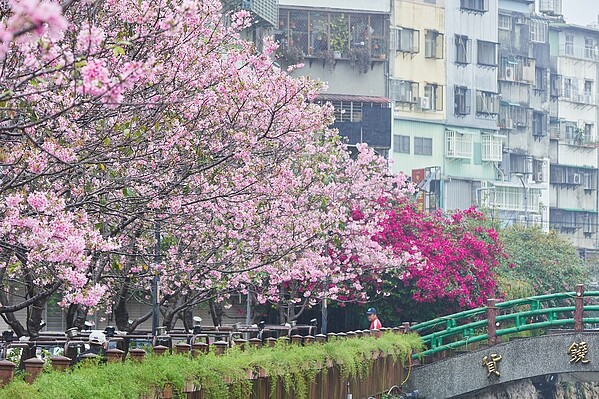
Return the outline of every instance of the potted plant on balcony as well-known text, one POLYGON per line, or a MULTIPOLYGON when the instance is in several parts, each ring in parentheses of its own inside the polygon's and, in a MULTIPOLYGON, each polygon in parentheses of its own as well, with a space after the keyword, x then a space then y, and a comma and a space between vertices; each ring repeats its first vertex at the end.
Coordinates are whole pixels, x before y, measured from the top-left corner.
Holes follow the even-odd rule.
POLYGON ((370 53, 368 47, 364 45, 357 45, 351 49, 350 56, 350 62, 353 67, 357 67, 359 73, 367 73, 369 68, 371 64, 370 53))
POLYGON ((329 40, 330 49, 333 53, 333 57, 336 59, 342 58, 347 52, 349 45, 349 30, 348 23, 346 19, 344 14, 341 14, 331 23, 330 28, 330 42, 329 40))
POLYGON ((281 59, 288 65, 294 65, 298 64, 303 63, 304 59, 304 55, 303 51, 299 48, 294 46, 280 46, 276 52, 276 58, 281 59))

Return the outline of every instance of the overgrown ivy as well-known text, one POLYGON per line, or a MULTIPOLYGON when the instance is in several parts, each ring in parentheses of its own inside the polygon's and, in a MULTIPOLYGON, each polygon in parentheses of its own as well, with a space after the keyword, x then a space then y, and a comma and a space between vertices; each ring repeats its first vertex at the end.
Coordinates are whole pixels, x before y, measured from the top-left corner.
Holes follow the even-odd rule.
POLYGON ((129 361, 96 366, 84 365, 65 372, 44 372, 32 385, 26 384, 21 376, 0 391, 0 399, 138 399, 145 394, 151 395, 153 390, 162 388, 167 384, 171 384, 174 390, 179 391, 187 384, 192 383, 203 388, 205 399, 249 398, 252 388, 248 374, 262 370, 267 372, 272 381, 281 380, 286 391, 293 392, 296 399, 306 399, 309 389, 320 369, 331 363, 336 364, 344 377, 365 378, 370 372, 374 353, 382 352, 398 360, 406 360, 410 353, 422 349, 422 340, 416 334, 396 334, 388 332, 379 338, 337 339, 324 343, 305 346, 279 343, 272 348, 249 348, 244 352, 235 347, 222 357, 211 353, 192 359, 182 355, 160 356, 148 355, 140 365, 129 361))

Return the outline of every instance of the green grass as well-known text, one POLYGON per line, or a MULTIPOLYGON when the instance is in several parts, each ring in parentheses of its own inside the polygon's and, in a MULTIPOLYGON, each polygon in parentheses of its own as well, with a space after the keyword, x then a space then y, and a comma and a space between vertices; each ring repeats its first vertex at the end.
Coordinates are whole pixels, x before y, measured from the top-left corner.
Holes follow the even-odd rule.
POLYGON ((264 369, 271 378, 280 378, 288 392, 293 391, 298 399, 305 398, 319 367, 325 366, 328 361, 338 364, 344 376, 364 377, 370 372, 373 352, 383 352, 397 359, 406 360, 411 351, 419 351, 423 348, 421 338, 414 334, 399 334, 387 333, 379 338, 367 338, 334 340, 326 343, 304 346, 278 344, 273 348, 250 348, 243 352, 235 348, 223 356, 217 356, 212 353, 193 359, 181 355, 161 356, 147 356, 141 364, 127 362, 102 365, 84 365, 65 372, 46 371, 31 385, 25 383, 21 377, 0 390, 0 399, 135 399, 169 383, 173 385, 175 391, 180 391, 185 384, 190 382, 203 387, 206 399, 250 398, 251 382, 248 378, 248 370, 264 369), (228 385, 224 383, 224 377, 229 381, 228 385))

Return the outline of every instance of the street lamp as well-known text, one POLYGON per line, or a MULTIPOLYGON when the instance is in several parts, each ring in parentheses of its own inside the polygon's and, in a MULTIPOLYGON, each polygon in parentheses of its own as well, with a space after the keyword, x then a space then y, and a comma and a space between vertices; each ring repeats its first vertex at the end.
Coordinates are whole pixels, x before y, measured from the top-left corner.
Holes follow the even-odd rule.
POLYGON ((523 178, 523 174, 521 173, 516 173, 515 175, 520 181, 523 187, 524 191, 524 209, 525 221, 525 225, 528 229, 529 226, 528 209, 528 188, 525 183, 523 178))

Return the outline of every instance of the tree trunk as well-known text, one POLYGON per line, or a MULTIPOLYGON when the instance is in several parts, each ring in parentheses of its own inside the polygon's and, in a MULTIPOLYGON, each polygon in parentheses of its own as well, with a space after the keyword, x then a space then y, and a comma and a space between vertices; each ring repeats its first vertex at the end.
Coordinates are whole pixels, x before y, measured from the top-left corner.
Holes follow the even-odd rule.
POLYGON ((216 302, 214 299, 210 299, 209 302, 209 306, 210 312, 214 326, 221 326, 222 324, 222 317, 224 313, 224 312, 223 308, 221 304, 216 302))
POLYGON ((123 331, 131 332, 129 322, 129 315, 127 305, 127 299, 129 291, 129 285, 130 279, 126 278, 122 284, 119 290, 118 296, 116 302, 114 306, 114 313, 116 326, 118 330, 123 331))

